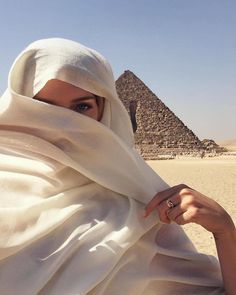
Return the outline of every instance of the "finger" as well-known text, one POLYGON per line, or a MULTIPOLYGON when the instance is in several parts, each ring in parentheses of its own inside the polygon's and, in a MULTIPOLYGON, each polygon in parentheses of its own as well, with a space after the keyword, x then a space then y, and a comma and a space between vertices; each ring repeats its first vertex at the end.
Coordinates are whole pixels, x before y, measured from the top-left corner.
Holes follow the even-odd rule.
POLYGON ((195 216, 197 212, 199 212, 198 208, 195 203, 192 195, 187 195, 189 194, 185 195, 176 195, 171 199, 176 206, 168 210, 167 211, 167 215, 169 219, 175 222, 179 217, 180 216, 187 212, 183 217, 189 217, 188 222, 193 222, 193 219, 195 219, 195 216), (191 221, 190 219, 191 217, 191 221))
POLYGON ((195 222, 196 208, 189 208, 185 211, 183 211, 183 213, 176 216, 174 220, 174 222, 175 222, 180 225, 183 225, 188 223, 195 222))
POLYGON ((185 188, 182 188, 174 194, 163 200, 158 206, 158 207, 162 208, 166 208, 167 211, 168 209, 172 207, 168 204, 169 202, 173 204, 173 207, 175 207, 180 204, 186 207, 187 206, 191 205, 192 202, 194 202, 194 197, 193 190, 187 187, 183 187, 185 188))
POLYGON ((167 204, 167 200, 162 201, 156 208, 158 212, 160 220, 165 223, 169 222, 170 221, 168 213, 173 211, 175 208, 179 207, 180 202, 179 195, 177 194, 173 196, 171 196, 171 201, 174 205, 174 207, 173 208, 169 208, 167 204))
POLYGON ((166 200, 171 198, 172 201, 174 195, 180 195, 180 193, 185 191, 189 191, 189 187, 184 184, 182 184, 174 186, 167 190, 165 190, 161 192, 158 193, 159 199, 159 201, 160 203, 166 201, 166 200))
POLYGON ((187 209, 182 207, 181 204, 177 206, 168 210, 167 210, 166 214, 168 217, 168 219, 174 222, 176 222, 176 219, 181 215, 187 211, 187 209))
POLYGON ((144 217, 147 217, 160 203, 169 198, 177 192, 184 188, 188 186, 182 184, 170 188, 161 192, 157 193, 153 198, 147 205, 145 208, 145 212, 144 217))

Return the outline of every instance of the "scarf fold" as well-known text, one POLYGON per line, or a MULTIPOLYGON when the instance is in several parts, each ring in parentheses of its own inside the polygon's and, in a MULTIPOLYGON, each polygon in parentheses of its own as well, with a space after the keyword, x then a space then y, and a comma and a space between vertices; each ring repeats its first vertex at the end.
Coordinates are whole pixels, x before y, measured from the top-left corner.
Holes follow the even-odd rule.
POLYGON ((41 294, 70 295, 74 294, 87 295, 108 295, 133 294, 137 295, 168 294, 223 294, 222 283, 219 267, 216 259, 197 253, 181 228, 175 224, 162 225, 155 214, 146 219, 142 218, 145 205, 157 192, 168 188, 167 184, 150 168, 134 149, 132 127, 127 112, 116 94, 114 78, 108 62, 97 52, 73 41, 61 39, 47 39, 34 42, 23 51, 16 60, 10 71, 7 90, 0 100, 0 196, 0 289, 2 295, 22 294, 27 295, 41 294), (31 99, 50 79, 58 79, 84 89, 94 94, 105 98, 103 118, 99 122, 68 109, 31 99))

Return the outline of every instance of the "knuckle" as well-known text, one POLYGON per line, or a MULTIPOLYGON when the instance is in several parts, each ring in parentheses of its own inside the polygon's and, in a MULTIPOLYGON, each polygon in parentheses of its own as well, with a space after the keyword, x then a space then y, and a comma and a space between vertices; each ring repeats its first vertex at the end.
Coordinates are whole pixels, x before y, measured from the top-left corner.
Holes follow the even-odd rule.
POLYGON ((184 225, 186 223, 184 219, 179 216, 174 220, 178 225, 184 225))
POLYGON ((189 187, 185 184, 183 183, 179 185, 179 188, 184 189, 184 188, 188 188, 189 187))
POLYGON ((195 204, 195 199, 193 195, 188 195, 185 200, 187 204, 191 205, 192 203, 192 205, 195 204))
POLYGON ((195 207, 191 209, 189 213, 191 219, 194 221, 198 220, 200 215, 201 215, 201 211, 200 208, 197 208, 195 207))
POLYGON ((185 187, 186 188, 181 189, 180 194, 181 195, 191 194, 191 190, 190 189, 185 187))

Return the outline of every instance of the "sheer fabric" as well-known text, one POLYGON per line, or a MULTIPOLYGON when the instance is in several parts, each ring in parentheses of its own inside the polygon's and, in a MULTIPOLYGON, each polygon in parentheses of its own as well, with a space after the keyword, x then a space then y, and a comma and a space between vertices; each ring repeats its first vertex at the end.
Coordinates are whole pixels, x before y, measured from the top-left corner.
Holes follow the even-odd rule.
POLYGON ((159 191, 168 188, 167 184, 150 168, 134 149, 132 129, 128 115, 117 95, 112 71, 107 61, 97 52, 73 41, 61 39, 47 39, 34 42, 21 53, 13 65, 9 75, 8 88, 0 100, 0 191, 0 289, 2 295, 22 294, 26 295, 41 294, 117 295, 124 294, 132 295, 175 294, 224 294, 219 267, 216 258, 197 253, 192 244, 178 225, 162 225, 155 214, 146 219, 143 218, 143 210, 146 203, 159 191), (67 109, 31 99, 50 79, 58 79, 69 83, 105 98, 105 105, 102 120, 99 122, 67 109))

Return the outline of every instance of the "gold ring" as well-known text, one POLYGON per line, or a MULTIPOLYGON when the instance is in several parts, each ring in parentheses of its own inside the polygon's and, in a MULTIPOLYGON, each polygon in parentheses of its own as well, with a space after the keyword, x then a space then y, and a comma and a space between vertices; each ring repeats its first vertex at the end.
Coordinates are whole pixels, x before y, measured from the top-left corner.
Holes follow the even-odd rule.
POLYGON ((175 207, 174 203, 169 199, 168 200, 167 198, 166 203, 169 209, 171 209, 175 207))

